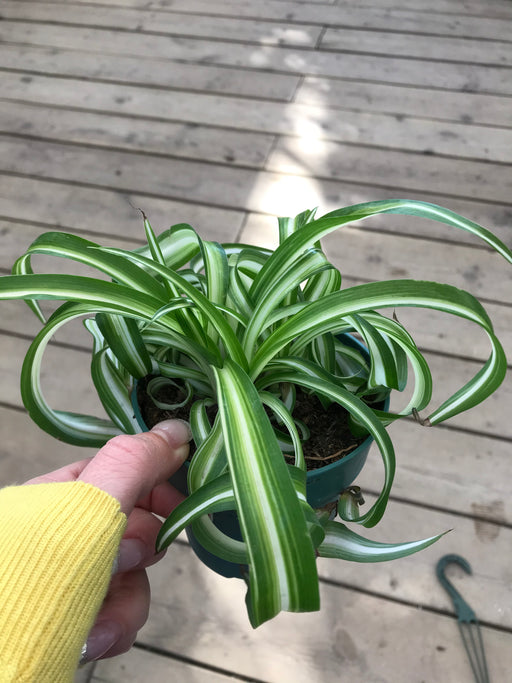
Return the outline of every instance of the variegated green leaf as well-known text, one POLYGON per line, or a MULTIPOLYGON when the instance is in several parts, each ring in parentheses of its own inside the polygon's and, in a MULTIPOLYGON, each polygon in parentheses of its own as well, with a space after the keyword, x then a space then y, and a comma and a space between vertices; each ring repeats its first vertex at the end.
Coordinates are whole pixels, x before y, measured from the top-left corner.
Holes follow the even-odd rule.
MULTIPOLYGON (((206 280, 206 295, 210 301, 218 306, 224 307, 226 302, 229 282, 229 271, 227 254, 219 243, 215 242, 201 240, 200 244, 204 265, 204 272, 206 280)), ((208 324, 208 335, 215 344, 219 338, 219 333, 214 325, 208 324)))
POLYGON ((367 512, 358 517, 355 521, 368 527, 373 526, 379 522, 385 510, 391 489, 395 471, 395 454, 391 439, 372 409, 367 406, 364 402, 339 384, 336 378, 314 364, 304 359, 291 357, 280 359, 268 365, 268 372, 255 383, 259 390, 277 382, 293 382, 342 405, 360 424, 364 425, 366 432, 372 435, 381 453, 385 470, 385 478, 382 490, 377 500, 367 512))
POLYGON ((332 269, 325 270, 309 278, 303 288, 303 296, 306 301, 312 301, 320 298, 335 291, 337 291, 341 288, 342 278, 340 272, 335 268, 330 268, 332 269))
POLYGON ((131 386, 126 385, 120 372, 109 355, 110 351, 108 347, 104 345, 104 339, 97 324, 94 320, 89 319, 84 321, 85 326, 91 333, 94 339, 93 352, 91 362, 91 376, 98 395, 106 412, 113 422, 124 433, 133 434, 142 431, 134 414, 130 398, 131 386))
MULTIPOLYGON (((150 319, 154 310, 160 308, 160 302, 149 295, 119 284, 79 276, 34 274, 21 276, 7 276, 0 278, 0 299, 69 299, 70 303, 65 304, 57 310, 31 344, 23 365, 21 383, 22 399, 31 416, 38 425, 61 440, 77 445, 98 446, 121 431, 113 423, 99 418, 52 410, 44 398, 40 383, 41 362, 46 346, 59 327, 75 318, 100 312, 117 313, 144 320, 150 319)), ((175 340, 178 344, 183 341, 173 328, 173 321, 163 317, 160 322, 166 331, 170 340, 175 340)))
MULTIPOLYGON (((198 309, 207 322, 215 326, 219 334, 219 336, 226 350, 233 359, 243 367, 247 367, 247 361, 238 339, 220 311, 200 292, 193 287, 177 273, 169 269, 139 255, 131 253, 129 258, 145 266, 150 270, 164 278, 168 279, 184 294, 197 305, 198 309)), ((117 253, 118 250, 108 249, 112 253, 117 253)))
POLYGON ((286 345, 295 340, 290 349, 290 355, 298 355, 317 335, 337 331, 340 318, 381 308, 408 306, 431 308, 465 318, 479 325, 487 332, 491 345, 491 355, 483 370, 479 373, 429 417, 431 423, 439 422, 477 404, 494 392, 504 378, 506 369, 503 350, 494 334, 491 321, 480 303, 469 293, 448 285, 422 281, 397 280, 359 285, 327 296, 304 307, 291 319, 285 322, 262 343, 251 363, 251 374, 255 379, 263 369, 286 345))
POLYGON ((256 626, 271 618, 281 610, 306 611, 318 609, 319 600, 314 549, 307 528, 303 512, 268 418, 264 412, 253 384, 243 370, 228 360, 223 368, 215 370, 220 415, 229 467, 243 536, 248 548, 250 585, 247 600, 251 623, 256 626))
POLYGON ((199 517, 208 513, 236 509, 236 504, 230 474, 225 474, 210 481, 194 492, 179 505, 173 511, 163 524, 157 538, 156 547, 157 553, 169 546, 183 529, 199 517))
POLYGON ((246 566, 248 562, 247 546, 244 542, 233 538, 224 533, 217 527, 212 519, 206 515, 192 522, 191 526, 195 539, 204 549, 225 561, 240 565, 246 566))
MULTIPOLYGON (((421 411, 429 404, 432 393, 432 378, 429 366, 408 332, 397 322, 373 312, 363 314, 359 316, 370 322, 372 326, 394 340, 403 350, 411 366, 415 379, 414 389, 407 405, 401 410, 394 414, 377 411, 380 420, 385 424, 400 416, 412 414, 413 409, 421 411)), ((364 394, 372 392, 364 390, 364 394)))
POLYGON ((383 213, 402 214, 427 218, 470 232, 481 239, 512 263, 512 251, 500 240, 488 230, 477 224, 437 205, 411 200, 392 199, 355 205, 334 211, 304 226, 302 230, 293 233, 286 242, 280 245, 269 259, 255 280, 250 293, 255 300, 278 284, 301 253, 312 246, 320 239, 343 225, 383 213))
POLYGON ((371 361, 370 368, 370 373, 367 380, 368 387, 371 392, 376 388, 381 387, 403 391, 407 381, 407 365, 404 352, 398 347, 394 346, 391 339, 377 330, 364 315, 346 316, 347 321, 353 325, 354 330, 360 334, 369 352, 371 361))
MULTIPOLYGON (((156 237, 158 242, 158 246, 163 256, 166 266, 175 270, 181 268, 192 259, 196 256, 199 251, 199 242, 197 233, 190 225, 182 223, 173 226, 156 237)), ((152 254, 149 243, 139 248, 134 250, 134 252, 146 258, 150 258, 152 254)))
POLYGON ((315 250, 309 250, 298 258, 281 280, 279 285, 267 290, 257 299, 253 313, 245 331, 243 339, 243 347, 247 358, 251 358, 259 336, 267 324, 268 317, 291 290, 295 289, 306 279, 323 270, 333 268, 326 260, 322 252, 315 250))
POLYGON ((146 392, 152 400, 155 406, 163 410, 175 410, 183 407, 190 403, 193 393, 193 389, 189 382, 184 382, 184 388, 186 391, 185 399, 175 402, 171 402, 160 400, 158 397, 162 389, 167 387, 182 388, 182 387, 172 380, 164 377, 154 377, 147 383, 146 392))
POLYGON ((294 217, 282 217, 278 218, 279 234, 279 243, 282 244, 290 235, 299 230, 305 225, 313 220, 317 210, 316 208, 312 210, 307 210, 294 217))
POLYGON ((30 273, 29 266, 31 257, 35 254, 67 258, 97 269, 109 276, 117 282, 165 301, 165 288, 151 276, 126 257, 126 253, 122 252, 114 256, 101 250, 98 244, 75 235, 59 232, 49 232, 41 235, 31 244, 23 256, 16 261, 13 271, 17 274, 30 273))
POLYGON ((229 275, 228 260, 226 252, 220 244, 216 242, 201 240, 200 246, 203 258, 205 277, 206 275, 206 295, 211 302, 222 306, 225 304, 226 300, 229 275))
POLYGON ((156 362, 154 366, 145 345, 135 320, 122 316, 104 313, 97 313, 96 321, 111 350, 124 368, 134 377, 139 379, 156 370, 156 362))
POLYGON ((227 461, 224 446, 224 440, 220 420, 220 416, 217 415, 214 424, 209 433, 205 436, 203 431, 205 428, 204 415, 200 427, 197 422, 198 415, 194 413, 194 406, 191 416, 191 425, 194 436, 200 429, 201 440, 200 444, 193 458, 189 468, 187 481, 189 490, 192 494, 201 487, 220 476, 227 469, 227 461))
MULTIPOLYGON (((164 522, 157 537, 157 552, 169 546, 173 541, 187 526, 191 525, 196 539, 205 549, 230 562, 242 564, 247 564, 249 560, 246 542, 230 538, 217 528, 207 514, 237 509, 233 487, 230 475, 226 473, 209 482, 193 493, 178 506, 164 522)), ((289 472, 300 503, 307 516, 309 532, 316 541, 315 548, 323 539, 325 534, 315 515, 305 501, 305 485, 303 473, 295 467, 290 467, 289 472)))
POLYGON ((294 420, 290 412, 286 407, 284 403, 268 392, 259 392, 259 396, 262 403, 272 410, 272 411, 285 425, 291 438, 295 457, 294 466, 305 471, 306 469, 302 446, 301 439, 294 420))
MULTIPOLYGON (((187 336, 196 340, 208 346, 208 340, 200 323, 196 318, 195 311, 188 311, 181 308, 177 308, 175 314, 176 319, 179 323, 183 333, 187 336)), ((152 259, 164 269, 167 269, 165 257, 158 240, 151 226, 144 213, 144 226, 150 253, 152 259)), ((167 293, 167 300, 174 300, 180 297, 180 289, 174 280, 167 277, 162 278, 163 285, 167 293)), ((196 235, 195 240, 200 242, 200 238, 196 235)), ((151 272, 150 268, 146 267, 149 272, 151 272)))
POLYGON ((328 521, 325 526, 325 537, 317 550, 320 557, 342 559, 348 561, 367 563, 393 560, 407 556, 426 548, 441 538, 444 534, 434 536, 418 541, 390 544, 373 541, 364 538, 354 532, 341 522, 328 521))
MULTIPOLYGON (((212 396, 212 386, 208 381, 208 377, 197 368, 188 366, 155 359, 158 367, 156 374, 166 378, 186 380, 195 390, 200 396, 212 396)), ((149 334, 145 336, 149 339, 155 338, 149 334)), ((164 351, 166 350, 164 346, 164 351)))
MULTIPOLYGON (((24 359, 21 378, 21 391, 23 403, 34 421, 43 429, 58 439, 74 445, 82 446, 101 447, 107 440, 123 432, 118 425, 123 422, 123 418, 118 416, 117 423, 92 416, 52 409, 47 403, 43 393, 40 380, 42 359, 47 345, 55 333, 61 326, 87 312, 84 308, 74 304, 65 304, 60 307, 33 341, 24 359)), ((95 363, 92 371, 96 372, 95 363)))

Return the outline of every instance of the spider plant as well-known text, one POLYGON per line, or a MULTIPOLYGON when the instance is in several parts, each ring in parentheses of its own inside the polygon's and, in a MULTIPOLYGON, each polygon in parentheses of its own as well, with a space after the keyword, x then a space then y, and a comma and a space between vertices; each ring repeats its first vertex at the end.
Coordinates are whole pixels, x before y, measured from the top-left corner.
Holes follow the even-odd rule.
POLYGON ((166 548, 187 525, 191 525, 203 546, 222 558, 248 566, 247 608, 254 628, 283 610, 308 611, 320 609, 316 556, 366 562, 400 558, 432 544, 439 536, 408 543, 382 544, 366 540, 343 522, 350 521, 370 528, 383 517, 396 468, 393 445, 385 427, 396 419, 425 410, 431 399, 432 379, 428 364, 412 338, 395 317, 386 317, 377 310, 410 306, 434 309, 472 321, 486 331, 491 346, 488 360, 474 377, 430 413, 423 423, 431 426, 473 407, 497 390, 506 373, 506 358, 488 315, 473 295, 447 284, 407 279, 368 283, 342 289, 340 272, 324 256, 319 239, 343 225, 382 213, 422 216, 471 232, 512 262, 512 252, 489 231, 450 211, 431 204, 407 200, 387 200, 343 208, 316 219, 314 211, 306 211, 293 218, 279 218, 279 247, 274 251, 244 244, 222 244, 204 240, 187 224, 177 224, 157 237, 144 216, 147 246, 131 251, 105 247, 71 234, 52 232, 41 235, 14 264, 12 275, 0 278, 0 299, 24 299, 44 324, 28 350, 20 376, 23 401, 35 423, 55 437, 71 444, 99 447, 116 434, 140 432, 130 401, 134 380, 157 374, 159 383, 181 383, 189 399, 191 428, 197 449, 188 469, 189 496, 162 525, 156 549, 166 548), (342 521, 331 520, 325 511, 313 509, 307 502, 305 462, 302 445, 305 430, 292 416, 297 387, 317 395, 325 407, 334 401, 350 413, 354 432, 372 435, 383 458, 385 477, 379 497, 362 513, 350 491, 341 495, 339 510, 342 521), (82 316, 93 341, 90 375, 109 419, 55 410, 47 404, 41 388, 40 375, 44 348, 62 325, 82 316), (31 258, 35 253, 63 257, 97 268, 104 275, 96 278, 73 275, 32 273, 31 258), (244 541, 231 539, 213 525, 210 513, 236 509, 244 541), (371 407, 394 390, 403 391, 408 382, 408 368, 415 382, 411 397, 399 412, 371 407), (40 298, 65 301, 46 321, 38 304, 40 298), (368 349, 368 356, 342 341, 344 333, 357 333, 368 349), (216 417, 210 422, 206 408, 217 405, 216 417), (285 462, 283 451, 293 455, 293 465, 285 462))

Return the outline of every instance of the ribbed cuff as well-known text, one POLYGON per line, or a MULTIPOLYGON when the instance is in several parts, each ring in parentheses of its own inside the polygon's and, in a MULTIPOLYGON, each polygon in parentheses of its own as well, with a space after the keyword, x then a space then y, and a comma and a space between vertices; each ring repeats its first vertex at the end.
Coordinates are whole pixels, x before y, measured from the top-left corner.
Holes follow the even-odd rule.
POLYGON ((109 585, 112 567, 126 524, 126 517, 120 510, 119 502, 103 491, 83 482, 70 482, 17 486, 0 490, 0 595, 3 603, 0 612, 0 681, 22 683, 67 683, 73 680, 81 648, 100 608, 109 585))

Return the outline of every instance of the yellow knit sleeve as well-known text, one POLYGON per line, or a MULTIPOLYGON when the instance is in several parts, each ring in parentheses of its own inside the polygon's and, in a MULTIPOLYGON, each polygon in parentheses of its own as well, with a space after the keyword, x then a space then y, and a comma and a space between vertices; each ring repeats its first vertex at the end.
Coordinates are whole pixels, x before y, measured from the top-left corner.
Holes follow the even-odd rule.
POLYGON ((73 680, 82 647, 103 601, 109 584, 112 567, 126 523, 126 517, 120 510, 119 502, 103 491, 83 482, 69 482, 7 487, 0 492, 0 683, 69 683, 73 680))

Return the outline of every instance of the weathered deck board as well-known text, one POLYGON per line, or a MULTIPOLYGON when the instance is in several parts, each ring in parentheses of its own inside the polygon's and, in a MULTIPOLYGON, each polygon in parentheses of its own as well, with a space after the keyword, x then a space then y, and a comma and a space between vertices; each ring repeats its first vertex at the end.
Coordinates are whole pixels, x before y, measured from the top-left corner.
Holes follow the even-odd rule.
POLYGON ((244 70, 222 66, 217 67, 204 64, 190 64, 174 61, 171 68, 160 60, 149 55, 134 57, 123 55, 99 55, 85 51, 60 49, 52 47, 39 47, 30 45, 0 45, 0 61, 2 68, 44 75, 72 76, 105 81, 124 82, 148 87, 173 88, 189 91, 201 91, 275 100, 289 100, 294 93, 299 82, 299 76, 264 72, 253 69, 250 78, 248 78, 244 70))
MULTIPOLYGON (((512 537, 512 530, 492 522, 451 515, 450 513, 424 510, 414 505, 392 501, 386 511, 386 518, 373 530, 361 530, 361 535, 384 542, 410 540, 427 537, 452 529, 449 533, 425 551, 398 562, 384 563, 378 565, 334 562, 327 560, 318 561, 319 573, 324 578, 382 596, 390 595, 397 600, 431 609, 451 611, 448 596, 441 590, 433 568, 440 557, 448 552, 454 552, 468 559, 473 569, 473 575, 458 583, 469 604, 478 609, 479 620, 489 625, 509 627, 512 622, 511 590, 506 566, 512 537), (492 547, 492 557, 486 556, 492 547)), ((451 575, 462 576, 463 572, 454 571, 451 575)))
POLYGON ((509 97, 434 89, 372 83, 321 77, 305 77, 295 97, 295 102, 315 105, 330 109, 353 110, 363 113, 387 113, 403 120, 409 116, 435 120, 450 121, 469 124, 474 123, 489 126, 512 127, 512 118, 509 97))
MULTIPOLYGON (((481 519, 510 526, 512 519, 512 506, 509 494, 510 442, 492 437, 486 437, 450 428, 441 427, 426 429, 411 421, 402 421, 391 429, 397 457, 397 471, 393 488, 394 499, 412 502, 418 505, 467 516, 477 528, 481 519), (468 478, 467 472, 478 473, 468 478)), ((377 492, 376 483, 382 479, 382 465, 376 451, 374 450, 358 480, 363 490, 377 492)), ((402 537, 421 537, 422 530, 411 528, 407 536, 397 527, 402 537)), ((424 531, 428 535, 441 530, 434 524, 424 531)), ((449 527, 459 529, 459 519, 455 516, 449 527)), ((449 536, 444 543, 451 543, 453 537, 449 536)))
MULTIPOLYGON (((249 18, 237 19, 227 16, 217 17, 206 9, 208 16, 192 13, 168 12, 119 8, 114 13, 111 8, 97 7, 93 19, 87 6, 57 3, 22 3, 4 0, 2 7, 4 17, 9 20, 23 20, 47 22, 55 21, 60 24, 77 26, 86 25, 97 27, 184 36, 213 38, 271 44, 326 48, 353 52, 435 59, 450 62, 472 62, 481 47, 478 38, 493 38, 492 42, 481 56, 480 63, 494 65, 510 65, 510 37, 499 20, 470 17, 450 18, 428 14, 418 23, 417 15, 410 12, 386 12, 376 9, 357 9, 343 8, 334 21, 343 24, 344 28, 328 28, 321 36, 317 8, 310 8, 310 19, 314 24, 308 25, 303 17, 300 24, 280 23, 272 16, 273 21, 255 21, 249 18), (405 33, 417 31, 419 27, 424 35, 416 36, 405 33), (356 31, 347 27, 355 25, 356 31), (360 29, 373 28, 371 32, 360 29)), ((232 6, 233 17, 238 15, 238 7, 232 6)), ((321 22, 326 21, 322 11, 321 22)))
MULTIPOLYGON (((428 153, 419 158, 403 151, 384 149, 375 149, 368 155, 370 162, 363 160, 358 146, 322 141, 313 146, 309 140, 294 138, 282 139, 273 151, 266 166, 269 170, 281 173, 313 176, 319 178, 349 180, 356 182, 367 182, 377 185, 384 183, 398 187, 403 184, 411 191, 427 190, 440 194, 446 191, 447 179, 451 178, 451 192, 459 196, 472 196, 479 199, 507 202, 512 195, 511 186, 503 175, 503 169, 497 164, 490 168, 485 162, 438 156, 433 157, 433 151, 449 154, 452 146, 443 142, 443 137, 455 136, 465 148, 468 156, 479 156, 471 142, 464 143, 464 130, 461 135, 449 130, 441 130, 439 137, 418 122, 417 130, 424 128, 425 137, 421 134, 417 136, 407 127, 402 131, 404 136, 418 138, 417 144, 434 142, 434 149, 424 146, 423 151, 428 153)), ((502 140, 501 152, 493 157, 496 161, 510 161, 495 158, 503 154, 512 156, 512 143, 508 152, 506 141, 508 135, 495 135, 502 140)), ((389 145, 395 147, 392 135, 387 137, 385 124, 375 144, 387 140, 389 145)), ((363 115, 360 130, 354 136, 364 135, 366 121, 363 115)), ((348 141, 354 128, 347 121, 348 141)), ((477 144, 483 152, 485 147, 479 137, 477 144)), ((368 128, 374 130, 370 123, 368 128)))
MULTIPOLYGON (((136 247, 144 239, 138 207, 144 208, 157 232, 176 222, 189 222, 210 239, 274 243, 276 217, 319 204, 322 212, 347 204, 402 195, 440 203, 494 230, 509 245, 511 240, 512 85, 509 48, 512 11, 508 0, 432 0, 427 8, 422 0, 353 0, 294 2, 287 0, 103 0, 39 2, 6 0, 2 5, 0 60, 0 273, 7 273, 13 261, 41 231, 63 228, 102 243, 136 247)), ((151 573, 154 597, 149 625, 139 635, 145 647, 82 674, 81 680, 117 682, 173 679, 194 682, 243 680, 326 683, 353 675, 370 683, 468 680, 471 675, 448 600, 433 576, 434 561, 444 552, 460 552, 474 565, 475 577, 454 577, 485 625, 484 637, 493 680, 507 680, 512 627, 510 591, 510 463, 512 386, 510 375, 496 396, 465 416, 429 430, 409 420, 390 426, 397 450, 398 469, 388 513, 376 529, 361 532, 383 540, 405 540, 455 529, 427 552, 396 563, 361 567, 322 560, 323 612, 315 615, 284 615, 255 632, 249 629, 243 606, 243 585, 208 573, 181 541, 151 573)), ((385 216, 348 228, 325 240, 327 251, 342 271, 347 286, 381 278, 422 277, 447 281, 481 296, 510 357, 512 353, 511 270, 470 234, 402 216, 385 216)), ((18 387, 20 362, 38 323, 24 304, 10 301, 0 310, 0 482, 21 480, 92 453, 62 444, 39 432, 22 411, 18 387)), ((400 309, 397 316, 412 331, 432 368, 435 381, 434 406, 479 368, 489 352, 487 338, 467 322, 428 311, 400 309)), ((88 373, 87 337, 78 322, 58 334, 43 371, 43 389, 52 403, 98 412, 88 373), (61 391, 51 375, 58 370, 70 380, 61 391)), ((359 480, 369 502, 379 489, 383 467, 375 447, 359 480)), ((59 259, 51 268, 61 272, 71 264, 59 259)))
POLYGON ((164 681, 179 681, 179 683, 235 683, 242 680, 230 672, 226 675, 200 666, 182 662, 178 659, 170 657, 163 657, 157 654, 138 649, 133 649, 124 656, 101 662, 97 667, 89 683, 117 683, 121 680, 125 683, 138 683, 148 679, 148 672, 150 672, 150 680, 155 682, 164 681))
MULTIPOLYGON (((432 12, 450 13, 459 16, 460 14, 478 16, 500 16, 504 18, 510 18, 510 6, 507 0, 494 0, 489 3, 483 3, 478 0, 461 0, 432 0, 427 10, 421 0, 410 0, 407 4, 407 9, 422 12, 432 12)), ((379 0, 377 6, 387 9, 403 9, 403 3, 399 0, 379 0)), ((377 4, 374 0, 363 0, 360 6, 369 7, 375 7, 377 4)), ((336 4, 340 6, 346 6, 351 4, 350 0, 337 0, 336 4)))
MULTIPOLYGON (((9 44, 0 45, 0 62, 2 66, 19 72, 26 71, 31 74, 68 76, 149 86, 155 86, 262 98, 266 100, 289 100, 299 84, 299 76, 288 75, 251 70, 251 78, 247 78, 244 69, 174 62, 171 69, 163 69, 161 60, 120 55, 99 56, 83 51, 9 44)), ((511 127, 512 121, 509 99, 506 97, 395 85, 372 84, 332 78, 306 77, 295 98, 296 102, 331 108, 390 114, 402 119, 407 116, 458 122, 511 127)))
MULTIPOLYGON (((128 191, 152 194, 158 197, 170 199, 185 198, 190 201, 212 204, 220 207, 256 211, 275 215, 293 209, 287 196, 276 193, 273 188, 291 186, 310 188, 301 198, 301 207, 317 204, 319 180, 310 181, 311 176, 260 172, 250 168, 236 168, 225 165, 212 166, 197 161, 171 157, 163 158, 157 155, 138 155, 122 151, 60 144, 50 141, 15 138, 0 136, 0 150, 5 159, 4 167, 7 172, 128 191)), ((510 177, 495 167, 488 168, 502 182, 486 183, 484 177, 479 178, 486 168, 479 167, 478 163, 460 160, 460 176, 469 184, 459 183, 459 173, 452 179, 453 191, 449 196, 507 204, 510 191, 510 177)), ((389 168, 390 180, 385 174, 379 183, 369 181, 367 186, 388 189, 387 196, 400 195, 416 196, 427 189, 431 194, 431 201, 442 204, 447 185, 441 183, 433 167, 404 164, 402 175, 393 177, 393 167, 389 168), (427 187, 420 185, 423 178, 427 187)), ((364 175, 354 168, 354 181, 350 176, 350 167, 337 173, 339 181, 358 182, 364 181, 364 175)), ((372 150, 360 164, 370 175, 373 156, 378 160, 379 152, 372 150)), ((439 159, 440 175, 446 167, 445 181, 449 178, 450 161, 439 159)), ((321 185, 329 199, 326 209, 338 200, 329 198, 328 181, 321 185)), ((381 174, 386 173, 385 156, 381 174)), ((401 154, 390 153, 390 159, 395 158, 401 154)), ((331 181, 333 187, 340 186, 331 181)), ((488 221, 482 221, 492 228, 488 221)))
MULTIPOLYGON (((189 222, 201 231, 220 224, 233 235, 238 235, 244 220, 244 210, 203 205, 185 198, 169 199, 145 195, 141 190, 93 188, 72 183, 57 182, 39 177, 32 178, 1 175, 0 192, 3 216, 17 221, 27 221, 53 228, 88 231, 95 234, 117 235, 122 226, 123 234, 137 239, 141 237, 140 215, 133 207, 143 207, 157 230, 162 230, 177 222, 189 222), (26 203, 27 195, 32 199, 26 203)), ((324 210, 371 200, 384 199, 401 194, 396 188, 389 190, 366 185, 328 181, 276 176, 271 182, 258 185, 257 213, 250 213, 245 224, 244 241, 273 240, 276 234, 276 220, 274 215, 259 213, 273 208, 275 215, 285 215, 296 210, 296 195, 301 197, 301 208, 319 206, 324 210)), ((511 209, 508 205, 487 204, 464 199, 441 197, 421 192, 413 194, 415 198, 431 202, 436 201, 461 214, 493 230, 498 236, 507 241, 510 231, 511 209)), ((361 226, 395 234, 406 234, 417 237, 426 236, 452 242, 475 243, 475 238, 465 232, 453 230, 438 224, 415 221, 403 216, 390 216, 366 220, 361 226)))
POLYGON ((2 428, 2 440, 0 446, 0 462, 2 481, 2 485, 17 483, 21 483, 29 479, 83 458, 90 457, 95 453, 92 449, 80 448, 59 442, 40 430, 31 422, 24 411, 0 405, 0 415, 3 423, 2 428))
MULTIPOLYGON (((188 222, 201 230, 221 225, 225 235, 231 239, 238 234, 244 219, 244 210, 227 209, 186 202, 183 198, 176 200, 151 197, 151 207, 147 198, 137 190, 133 192, 85 187, 53 182, 43 178, 24 178, 6 175, 1 177, 0 192, 2 207, 2 216, 44 225, 47 229, 80 230, 92 233, 98 238, 101 234, 143 239, 139 212, 133 207, 143 207, 150 216, 155 229, 159 232, 179 222, 188 222)), ((21 248, 28 246, 26 241, 21 248)))
MULTIPOLYGON (((309 615, 283 614, 254 632, 247 626, 247 617, 239 607, 245 591, 241 582, 220 579, 193 560, 190 550, 184 546, 169 554, 151 573, 155 594, 162 590, 166 599, 157 599, 147 625, 140 633, 141 641, 183 655, 270 683, 285 681, 328 683, 340 680, 340 671, 346 679, 352 677, 375 683, 409 683, 413 680, 428 680, 458 683, 471 677, 466 655, 460 642, 455 620, 423 609, 326 584, 321 587, 322 612, 309 615), (181 627, 184 620, 197 636, 192 642, 181 627), (193 595, 188 592, 192 583, 193 595), (407 647, 403 646, 407 633, 407 647)), ((493 679, 502 680, 508 670, 508 634, 485 627, 484 637, 493 679)), ((404 567, 399 580, 408 581, 408 570, 404 567)), ((435 590, 443 598, 442 588, 435 590)))
MULTIPOLYGON (((1 136, 0 149, 6 156, 5 170, 12 173, 51 178, 91 185, 104 185, 111 188, 148 193, 171 199, 183 196, 190 200, 237 209, 247 206, 252 210, 272 214, 279 213, 280 205, 276 205, 270 188, 278 184, 284 185, 295 177, 298 185, 312 176, 307 173, 308 150, 306 146, 302 157, 277 153, 270 162, 270 171, 258 174, 260 193, 251 197, 250 188, 255 186, 256 171, 250 168, 233 168, 229 165, 210 166, 198 161, 157 155, 138 156, 121 150, 107 150, 91 147, 77 148, 43 140, 23 140, 1 136), (65 164, 71 164, 79 157, 82 164, 70 173, 64 173, 65 164)), ((500 167, 487 167, 480 163, 427 158, 419 165, 402 153, 376 150, 363 163, 354 148, 325 144, 325 158, 312 157, 314 178, 331 180, 333 176, 341 181, 365 183, 391 189, 403 196, 414 196, 426 190, 431 193, 431 201, 444 205, 443 197, 452 171, 452 195, 506 204, 511 190, 510 176, 505 175, 500 167), (393 165, 394 161, 402 165, 398 168, 393 165)), ((305 197, 301 204, 302 209, 311 200, 305 197)), ((297 143, 298 154, 303 144, 297 143)))
MULTIPOLYGON (((303 137, 300 141, 320 161, 329 154, 329 148, 320 142, 325 140, 403 150, 430 156, 434 154, 457 157, 452 163, 461 163, 460 159, 505 162, 512 162, 512 128, 496 127, 385 114, 347 111, 333 112, 318 102, 316 106, 296 103, 263 102, 256 107, 241 98, 189 93, 183 95, 168 91, 157 91, 138 86, 117 85, 70 79, 64 91, 61 79, 48 76, 24 76, 8 73, 3 78, 3 97, 18 104, 20 121, 14 126, 9 118, 9 112, 17 108, 5 102, 1 121, 2 128, 17 132, 25 125, 24 133, 35 135, 48 135, 53 122, 53 137, 108 144, 109 131, 112 145, 119 144, 155 150, 146 131, 150 124, 134 121, 133 141, 122 136, 130 121, 121 121, 113 114, 159 120, 154 125, 153 139, 163 138, 169 154, 177 153, 187 157, 187 139, 182 151, 174 149, 164 121, 173 122, 175 131, 179 121, 208 126, 222 125, 233 130, 225 133, 225 146, 232 149, 214 158, 229 161, 233 156, 242 163, 246 162, 259 165, 264 158, 273 134, 287 136, 282 144, 297 145, 296 139, 288 142, 287 137, 303 137), (28 109, 26 114, 31 120, 23 121, 23 102, 46 105, 40 115, 28 109), (263 132, 260 143, 254 134, 248 134, 246 144, 235 130, 263 132), (50 111, 49 107, 78 108, 81 111, 50 111), (252 158, 244 155, 244 148, 255 148, 252 158), (94 123, 101 114, 112 114, 104 117, 102 123, 94 123), (313 150, 312 140, 320 140, 313 150), (213 107, 205 110, 205 104, 213 107)), ((190 146, 199 145, 199 139, 204 143, 206 159, 212 158, 207 138, 215 133, 187 129, 190 146)), ((435 163, 438 159, 424 159, 418 167, 435 163)), ((357 150, 352 153, 364 159, 357 150)))
POLYGON ((144 32, 154 32, 176 36, 205 37, 224 40, 248 41, 264 44, 287 44, 313 47, 320 37, 320 27, 302 25, 297 29, 288 22, 284 24, 274 23, 270 28, 267 23, 244 19, 205 17, 200 15, 130 10, 122 8, 115 11, 107 7, 96 8, 92 17, 88 6, 56 3, 20 3, 9 0, 3 0, 2 11, 4 18, 11 20, 26 20, 33 22, 68 24, 74 26, 86 25, 111 29, 144 32))
POLYGON ((28 105, 15 102, 4 102, 0 111, 0 132, 44 138, 58 141, 71 142, 172 156, 261 168, 265 163, 274 140, 272 135, 230 130, 222 130, 185 123, 167 122, 80 111, 73 111, 28 105))
MULTIPOLYGON (((332 5, 345 8, 353 7, 353 0, 301 0, 300 4, 292 0, 263 0, 257 5, 251 4, 249 0, 242 0, 236 3, 232 0, 220 0, 213 3, 208 3, 204 0, 196 0, 192 2, 184 0, 109 0, 108 4, 113 7, 118 6, 146 9, 159 9, 169 11, 205 11, 207 7, 213 15, 221 15, 229 8, 249 5, 254 13, 258 13, 262 16, 273 7, 275 12, 282 12, 295 9, 298 13, 310 11, 310 6, 314 7, 318 4, 324 5, 323 10, 329 10, 332 5)), ((507 0, 494 0, 490 3, 483 3, 479 0, 432 0, 427 11, 421 0, 410 0, 407 4, 407 9, 414 12, 425 13, 437 12, 457 15, 463 12, 465 16, 500 16, 504 18, 510 18, 510 6, 507 0)), ((368 0, 363 0, 357 6, 372 9, 379 7, 389 10, 404 10, 403 3, 399 0, 368 0)), ((104 0, 75 0, 72 4, 102 5, 106 4, 104 0)), ((332 24, 332 16, 328 15, 324 18, 326 24, 332 24)), ((53 2, 66 4, 67 0, 53 0, 53 2)), ((39 0, 19 0, 23 2, 31 2, 39 0)), ((290 21, 294 18, 282 16, 290 21)))
MULTIPOLYGON (((59 48, 73 48, 89 50, 94 43, 98 44, 98 49, 106 53, 145 57, 149 52, 154 57, 191 62, 205 62, 211 65, 222 65, 284 73, 358 79, 408 85, 507 95, 512 94, 512 87, 509 70, 503 67, 458 63, 443 63, 443 69, 436 60, 420 60, 389 56, 380 56, 318 51, 291 47, 279 47, 254 44, 250 45, 189 38, 185 41, 173 36, 166 36, 79 27, 46 25, 10 21, 6 19, 0 24, 0 39, 8 43, 28 42, 38 46, 51 46, 59 48)), ((498 21, 500 27, 506 22, 498 21)))
MULTIPOLYGON (((479 64, 507 66, 512 66, 512 53, 509 37, 501 42, 497 40, 488 43, 485 51, 481 50, 481 45, 478 39, 454 37, 452 33, 448 36, 432 36, 429 27, 429 23, 426 19, 425 26, 425 32, 431 35, 413 35, 406 33, 390 33, 371 31, 329 28, 325 31, 319 44, 319 48, 346 52, 365 53, 411 57, 422 59, 436 59, 442 62, 456 62, 471 63, 478 53, 479 64)), ((448 25, 453 26, 452 22, 447 21, 448 25)))
MULTIPOLYGON (((386 31, 400 30, 413 32, 485 37, 496 40, 509 38, 499 19, 511 19, 510 5, 504 0, 489 3, 445 2, 429 3, 429 10, 418 0, 405 6, 399 0, 385 0, 381 2, 365 2, 356 6, 349 0, 338 2, 326 2, 322 0, 303 2, 264 0, 256 4, 243 0, 239 2, 232 0, 210 3, 205 0, 173 0, 171 5, 168 0, 116 0, 108 3, 119 11, 120 6, 138 8, 143 11, 180 12, 202 15, 264 19, 268 21, 284 20, 291 24, 307 22, 332 26, 349 26, 359 28, 373 28, 386 31)), ((103 0, 92 0, 93 4, 105 4, 103 0)), ((66 0, 58 0, 56 4, 62 4, 66 0)))

